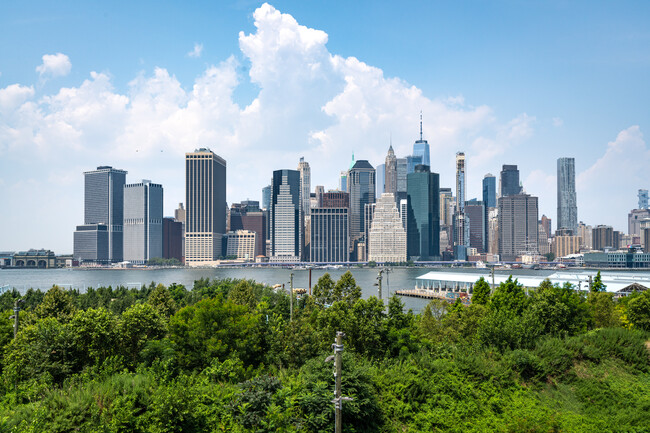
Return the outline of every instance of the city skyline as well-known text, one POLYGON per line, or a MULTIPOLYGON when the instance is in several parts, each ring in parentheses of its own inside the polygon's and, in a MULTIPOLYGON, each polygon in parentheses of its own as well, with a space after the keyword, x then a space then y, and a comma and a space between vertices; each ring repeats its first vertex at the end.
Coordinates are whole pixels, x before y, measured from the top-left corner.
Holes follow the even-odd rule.
MULTIPOLYGON (((647 31, 643 25, 649 7, 641 2, 617 8, 596 4, 574 29, 556 23, 557 37, 545 32, 547 44, 522 29, 522 24, 540 24, 561 15, 568 21, 584 14, 580 7, 552 2, 546 5, 476 7, 432 5, 399 8, 406 22, 429 18, 436 25, 416 43, 407 42, 412 29, 403 22, 387 34, 394 42, 370 43, 339 24, 356 16, 352 11, 325 13, 325 2, 308 6, 290 2, 205 9, 205 18, 232 17, 231 24, 181 35, 183 24, 167 33, 179 40, 170 45, 148 36, 138 44, 117 44, 105 38, 107 24, 125 19, 123 38, 135 36, 136 29, 119 9, 101 10, 97 6, 61 4, 47 8, 37 3, 0 6, 0 55, 9 60, 0 67, 0 184, 5 211, 0 219, 3 229, 0 248, 12 250, 46 247, 65 253, 73 251, 70 234, 83 216, 81 172, 103 164, 128 169, 130 179, 154 178, 165 186, 165 215, 172 215, 177 202, 184 202, 182 154, 207 146, 229 161, 227 203, 261 199, 261 188, 268 184, 273 170, 294 166, 301 155, 311 164, 311 184, 334 190, 352 152, 375 167, 383 162, 391 142, 398 160, 411 154, 412 144, 419 138, 419 115, 423 112, 423 136, 430 144, 431 171, 440 173, 440 187, 454 187, 454 153, 463 150, 467 160, 466 199, 481 198, 481 180, 486 173, 499 173, 502 164, 518 165, 525 192, 539 197, 539 214, 556 215, 556 159, 575 157, 578 219, 592 225, 607 224, 624 232, 627 213, 636 206, 636 190, 649 188, 644 172, 650 158, 643 132, 647 131, 649 85, 643 78, 648 71, 647 31), (505 8, 510 13, 502 34, 479 40, 486 27, 472 28, 483 12, 493 17, 505 8), (533 41, 540 59, 524 56, 505 40, 523 32, 521 42, 533 41), (515 65, 518 77, 512 81, 501 66, 483 75, 459 74, 461 68, 490 71, 505 55, 511 53, 505 65, 515 65), (576 37, 582 31, 613 21, 609 31, 591 39, 576 37), (612 196, 606 208, 597 213, 603 192, 612 196), (459 50, 453 55, 439 48, 446 41, 459 50), (458 31, 443 22, 445 18, 459 22, 458 31), (400 51, 410 62, 390 60, 400 51), (44 208, 51 215, 45 225, 40 219, 44 208), (576 64, 566 58, 580 51, 576 64), (494 59, 474 55, 482 49, 494 59), (533 8, 540 13, 535 19, 527 17, 533 8), (595 82, 603 92, 589 92, 595 82), (466 43, 457 36, 469 30, 466 43), (622 107, 612 114, 607 106, 622 107), (66 32, 53 31, 65 25, 66 32)), ((160 35, 156 27, 171 22, 176 10, 164 5, 152 13, 157 18, 136 31, 160 35)), ((396 5, 368 9, 369 22, 382 29, 396 5)), ((200 6, 178 12, 183 23, 199 14, 200 6)), ((151 10, 139 4, 133 16, 142 17, 151 10)))

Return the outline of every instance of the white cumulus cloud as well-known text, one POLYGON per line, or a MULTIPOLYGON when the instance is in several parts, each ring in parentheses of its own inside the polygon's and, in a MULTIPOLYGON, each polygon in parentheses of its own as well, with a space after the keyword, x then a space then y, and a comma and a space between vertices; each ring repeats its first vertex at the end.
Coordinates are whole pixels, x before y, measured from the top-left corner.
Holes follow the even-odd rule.
MULTIPOLYGON (((245 61, 250 65, 248 77, 239 75, 240 66, 234 56, 207 68, 191 83, 181 83, 172 70, 158 67, 135 76, 125 90, 115 90, 110 74, 93 72, 79 86, 62 88, 51 94, 37 95, 32 87, 16 84, 0 89, 0 109, 10 113, 0 115, 0 149, 7 178, 5 206, 19 210, 27 184, 19 181, 29 173, 33 200, 51 203, 50 212, 52 245, 41 245, 71 253, 74 225, 83 221, 83 171, 105 164, 128 170, 129 183, 145 178, 164 184, 166 214, 172 214, 173 207, 184 200, 184 153, 199 147, 209 147, 228 161, 228 202, 261 198, 261 188, 268 184, 274 169, 295 168, 301 155, 312 165, 312 186, 319 184, 335 189, 339 172, 347 167, 352 153, 376 166, 384 160, 391 139, 399 158, 411 154, 413 142, 419 138, 419 112, 424 116, 424 138, 430 142, 432 170, 441 174, 441 186, 454 186, 454 152, 464 149, 468 158, 468 185, 479 185, 483 173, 477 168, 493 164, 498 156, 524 142, 533 132, 534 117, 524 114, 501 122, 489 105, 470 105, 463 96, 436 98, 427 96, 417 87, 397 77, 387 77, 381 69, 353 57, 342 57, 327 50, 327 33, 306 27, 266 3, 254 12, 254 32, 239 32, 239 45, 245 61), (260 88, 250 105, 241 108, 233 99, 233 93, 244 79, 260 88), (49 198, 64 194, 60 208, 49 198)), ((42 76, 64 75, 70 71, 70 60, 63 54, 45 56, 38 70, 42 76)), ((27 231, 19 231, 4 248, 29 248, 34 238, 27 231)), ((19 218, 24 228, 39 224, 37 213, 26 213, 19 218)), ((13 224, 0 214, 0 225, 13 224)))
POLYGON ((203 49, 203 44, 195 43, 193 49, 187 53, 188 56, 192 58, 197 58, 201 57, 203 49))
POLYGON ((53 77, 64 76, 70 72, 72 66, 68 56, 61 53, 54 54, 47 54, 42 56, 43 63, 35 68, 41 77, 49 76, 53 77))

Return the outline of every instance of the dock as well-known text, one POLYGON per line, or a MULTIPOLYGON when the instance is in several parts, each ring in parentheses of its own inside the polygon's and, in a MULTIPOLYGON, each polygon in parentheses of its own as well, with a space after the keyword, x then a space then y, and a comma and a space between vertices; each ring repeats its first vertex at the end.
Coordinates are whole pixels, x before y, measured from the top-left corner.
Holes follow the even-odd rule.
POLYGON ((469 295, 465 292, 461 292, 443 291, 417 288, 415 289, 410 289, 396 290, 395 293, 400 296, 412 297, 431 300, 436 299, 444 300, 451 303, 455 302, 459 297, 463 303, 469 303, 469 295))

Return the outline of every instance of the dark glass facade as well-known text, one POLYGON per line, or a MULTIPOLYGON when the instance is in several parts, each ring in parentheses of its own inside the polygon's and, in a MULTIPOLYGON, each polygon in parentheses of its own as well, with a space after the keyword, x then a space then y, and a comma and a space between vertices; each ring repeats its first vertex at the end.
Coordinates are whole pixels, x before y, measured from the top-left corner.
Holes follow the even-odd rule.
POLYGON ((413 173, 409 173, 407 177, 407 209, 408 214, 407 227, 407 254, 409 258, 423 261, 439 259, 440 244, 439 195, 439 174, 431 173, 427 165, 417 165, 413 173))

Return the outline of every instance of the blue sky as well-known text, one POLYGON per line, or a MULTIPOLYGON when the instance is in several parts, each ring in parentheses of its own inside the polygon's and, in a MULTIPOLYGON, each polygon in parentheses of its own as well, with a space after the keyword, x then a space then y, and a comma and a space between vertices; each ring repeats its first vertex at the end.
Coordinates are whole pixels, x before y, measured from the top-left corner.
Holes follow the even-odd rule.
POLYGON ((650 157, 644 136, 649 129, 650 71, 650 2, 539 1, 391 2, 276 1, 265 6, 260 2, 23 2, 0 3, 0 197, 7 212, 0 213, 0 249, 52 248, 61 253, 71 252, 73 226, 83 222, 83 171, 107 164, 128 170, 130 183, 146 177, 165 186, 165 214, 170 214, 183 197, 183 153, 199 146, 209 146, 228 160, 228 202, 258 198, 273 169, 295 167, 301 155, 311 163, 313 183, 334 189, 338 171, 347 167, 351 152, 375 165, 382 163, 391 133, 398 157, 407 155, 417 135, 419 110, 424 110, 424 135, 432 145, 432 169, 440 173, 442 186, 453 186, 453 155, 460 149, 467 154, 468 198, 480 195, 480 180, 487 171, 497 174, 502 164, 518 164, 526 192, 540 196, 540 210, 555 221, 555 160, 562 156, 575 156, 578 176, 578 218, 592 225, 605 223, 625 232, 627 212, 636 205, 636 189, 650 187, 646 173, 650 157))

